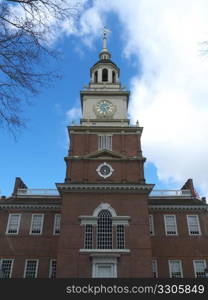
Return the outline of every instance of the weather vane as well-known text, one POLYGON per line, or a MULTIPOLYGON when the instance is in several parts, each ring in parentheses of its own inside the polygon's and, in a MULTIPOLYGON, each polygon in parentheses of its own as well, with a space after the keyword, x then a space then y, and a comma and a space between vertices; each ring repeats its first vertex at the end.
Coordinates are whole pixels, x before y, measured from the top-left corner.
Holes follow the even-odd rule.
POLYGON ((107 33, 110 33, 112 31, 110 30, 105 26, 104 27, 103 31, 104 35, 104 39, 105 38, 107 37, 107 33))

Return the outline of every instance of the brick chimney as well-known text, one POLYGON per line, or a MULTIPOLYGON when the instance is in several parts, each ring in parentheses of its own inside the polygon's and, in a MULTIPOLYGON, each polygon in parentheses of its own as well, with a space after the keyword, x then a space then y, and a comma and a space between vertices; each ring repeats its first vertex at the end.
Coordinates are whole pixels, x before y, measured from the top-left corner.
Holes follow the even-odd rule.
POLYGON ((16 196, 17 194, 17 190, 22 188, 23 189, 27 189, 27 187, 20 177, 16 177, 13 191, 12 196, 16 196))

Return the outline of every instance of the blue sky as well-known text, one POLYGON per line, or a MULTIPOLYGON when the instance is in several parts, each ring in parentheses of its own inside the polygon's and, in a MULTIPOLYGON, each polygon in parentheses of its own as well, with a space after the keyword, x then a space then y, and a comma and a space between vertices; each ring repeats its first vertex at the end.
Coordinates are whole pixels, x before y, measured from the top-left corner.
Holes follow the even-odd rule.
POLYGON ((208 64, 195 54, 194 50, 198 45, 200 33, 204 34, 208 28, 205 22, 205 12, 208 12, 206 1, 193 2, 184 0, 183 4, 176 0, 174 7, 167 5, 167 1, 159 0, 156 7, 153 1, 136 1, 132 0, 127 4, 123 0, 111 2, 107 0, 103 6, 100 1, 84 1, 79 20, 74 24, 58 24, 54 41, 49 45, 62 52, 62 59, 57 62, 50 61, 51 67, 58 68, 63 75, 62 80, 55 80, 50 88, 44 88, 38 96, 31 100, 32 105, 24 106, 23 116, 28 118, 26 129, 22 130, 16 142, 6 131, 0 129, 0 145, 1 149, 0 164, 0 194, 8 196, 12 193, 15 177, 20 177, 29 188, 55 188, 55 182, 64 182, 65 174, 65 165, 64 158, 67 154, 68 148, 68 142, 66 126, 71 124, 73 118, 78 123, 80 106, 79 99, 79 93, 83 86, 89 82, 89 69, 98 60, 98 56, 102 43, 102 28, 106 24, 112 31, 109 36, 108 47, 112 55, 112 59, 119 67, 121 71, 121 83, 131 90, 129 116, 134 124, 137 118, 144 129, 142 140, 143 154, 147 159, 145 166, 145 176, 147 182, 156 184, 155 189, 178 189, 189 178, 193 178, 198 191, 202 196, 208 192, 207 175, 207 162, 206 155, 208 147, 206 114, 208 110, 206 100, 208 89, 205 80, 208 70, 208 64), (193 17, 195 21, 194 30, 189 31, 193 17))

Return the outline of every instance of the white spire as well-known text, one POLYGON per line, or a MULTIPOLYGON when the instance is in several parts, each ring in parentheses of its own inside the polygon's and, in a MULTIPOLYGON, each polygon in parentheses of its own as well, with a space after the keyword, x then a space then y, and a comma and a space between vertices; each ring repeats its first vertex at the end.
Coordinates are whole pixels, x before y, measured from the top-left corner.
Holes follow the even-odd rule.
POLYGON ((109 59, 111 56, 107 48, 107 34, 111 32, 106 26, 104 26, 103 33, 103 42, 102 49, 100 53, 100 58, 103 59, 107 59, 105 58, 109 59))
POLYGON ((103 35, 103 49, 107 50, 107 34, 111 32, 106 26, 104 26, 103 35))

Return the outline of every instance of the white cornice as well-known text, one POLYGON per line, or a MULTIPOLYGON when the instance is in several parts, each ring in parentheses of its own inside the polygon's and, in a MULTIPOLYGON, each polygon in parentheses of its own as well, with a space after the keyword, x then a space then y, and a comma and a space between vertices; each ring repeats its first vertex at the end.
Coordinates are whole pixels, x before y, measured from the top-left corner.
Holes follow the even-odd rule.
POLYGON ((131 251, 128 249, 80 249, 79 252, 84 253, 104 253, 102 254, 111 253, 128 253, 131 251))
POLYGON ((129 193, 127 192, 133 193, 144 192, 149 192, 153 189, 154 185, 150 184, 112 184, 105 183, 103 184, 94 184, 88 183, 84 184, 64 183, 56 183, 57 189, 61 192, 84 192, 88 191, 93 192, 114 192, 112 191, 120 192, 124 192, 129 193))
POLYGON ((165 210, 203 210, 208 211, 208 205, 174 205, 168 204, 170 205, 150 205, 147 207, 151 210, 160 210, 158 211, 165 210))
POLYGON ((61 205, 49 204, 21 204, 10 203, 6 204, 0 204, 0 209, 20 209, 22 210, 27 209, 25 210, 32 209, 46 210, 51 209, 56 210, 60 210, 62 206, 61 205))

